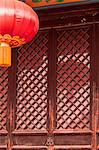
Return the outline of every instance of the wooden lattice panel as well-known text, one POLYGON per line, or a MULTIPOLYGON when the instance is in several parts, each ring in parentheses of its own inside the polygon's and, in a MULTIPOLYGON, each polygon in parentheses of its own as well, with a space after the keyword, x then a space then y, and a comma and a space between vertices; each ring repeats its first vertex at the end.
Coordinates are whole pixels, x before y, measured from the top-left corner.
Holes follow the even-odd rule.
POLYGON ((8 70, 7 69, 2 67, 1 69, 0 67, 0 130, 6 130, 6 126, 7 112, 7 107, 8 93, 8 70))
POLYGON ((32 42, 24 46, 18 50, 18 63, 17 68, 18 72, 17 73, 18 78, 17 81, 17 100, 16 125, 16 129, 25 129, 42 130, 46 130, 47 109, 47 81, 48 61, 47 55, 48 45, 48 33, 44 33, 40 32, 32 42))
POLYGON ((89 43, 89 31, 87 28, 85 28, 81 29, 67 30, 57 31, 57 116, 56 114, 57 122, 57 129, 86 129, 90 128, 90 64, 89 43))

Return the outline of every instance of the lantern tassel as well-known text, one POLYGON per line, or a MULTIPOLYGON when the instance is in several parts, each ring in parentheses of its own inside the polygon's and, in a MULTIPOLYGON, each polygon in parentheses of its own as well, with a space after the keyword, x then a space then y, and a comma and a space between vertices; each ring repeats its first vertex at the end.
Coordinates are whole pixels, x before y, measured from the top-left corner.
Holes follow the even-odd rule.
POLYGON ((3 42, 1 43, 0 44, 0 66, 3 67, 7 67, 11 66, 11 49, 10 45, 4 42, 3 42))

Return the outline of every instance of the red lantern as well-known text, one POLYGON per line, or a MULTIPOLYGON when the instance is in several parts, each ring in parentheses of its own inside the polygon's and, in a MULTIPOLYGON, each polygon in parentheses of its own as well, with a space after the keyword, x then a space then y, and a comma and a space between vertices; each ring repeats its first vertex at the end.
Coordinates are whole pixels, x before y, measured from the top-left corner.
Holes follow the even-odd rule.
POLYGON ((20 46, 25 43, 31 41, 34 36, 35 36, 37 32, 39 27, 39 23, 37 14, 34 12, 32 8, 24 3, 17 0, 0 0, 0 65, 3 66, 11 66, 11 46, 12 48, 20 46))

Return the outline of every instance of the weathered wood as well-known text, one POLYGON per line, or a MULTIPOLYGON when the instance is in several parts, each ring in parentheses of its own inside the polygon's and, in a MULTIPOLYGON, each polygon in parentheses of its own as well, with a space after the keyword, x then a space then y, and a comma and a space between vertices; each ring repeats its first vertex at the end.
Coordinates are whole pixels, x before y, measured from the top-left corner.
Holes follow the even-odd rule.
MULTIPOLYGON (((38 45, 36 45, 31 42, 24 46, 19 49, 13 50, 12 57, 12 66, 9 70, 9 79, 8 102, 8 107, 7 128, 8 132, 1 130, 0 133, 0 149, 3 150, 7 149, 10 150, 34 150, 38 149, 45 150, 55 150, 53 149, 61 150, 59 149, 66 150, 64 149, 73 150, 94 150, 99 149, 99 135, 98 137, 99 129, 99 73, 99 17, 99 3, 95 4, 81 5, 79 8, 77 4, 75 7, 63 7, 51 9, 40 10, 36 10, 39 15, 40 19, 40 37, 33 41, 38 45), (63 61, 59 64, 58 61, 64 59, 64 63, 65 67, 70 67, 71 71, 63 78, 66 84, 66 80, 70 80, 71 74, 73 74, 72 62, 68 61, 71 59, 73 60, 75 65, 79 67, 82 62, 87 67, 87 62, 90 63, 90 75, 87 82, 90 82, 90 95, 86 96, 86 93, 89 94, 87 90, 82 89, 82 93, 79 93, 79 87, 77 90, 75 86, 71 88, 71 80, 68 85, 69 87, 67 91, 69 96, 73 97, 71 90, 73 89, 74 95, 78 93, 79 96, 73 101, 70 105, 67 102, 61 103, 65 96, 69 102, 69 98, 65 93, 63 98, 57 94, 57 89, 60 89, 60 84, 57 87, 57 74, 61 73, 60 78, 64 76, 64 73, 67 73, 65 68, 62 73, 56 70, 58 65, 59 65, 60 70, 62 69, 63 61), (91 60, 87 59, 87 56, 83 55, 84 51, 84 46, 89 52, 88 56, 91 56, 91 60), (66 34, 59 39, 66 42, 62 42, 58 41, 58 35, 61 31, 66 34), (78 38, 76 39, 76 36, 77 31, 81 31, 82 38, 78 38), (65 54, 66 51, 68 53, 71 47, 75 50, 72 51, 72 55, 65 54), (47 86, 45 86, 42 81, 43 79, 47 82, 47 86), (17 50, 20 51, 20 57, 17 57, 17 50), (20 84, 20 88, 22 90, 17 91, 18 84, 20 84), (84 114, 83 112, 90 113, 90 117, 84 114), (63 118, 63 115, 68 116, 68 120, 63 118), (81 43, 78 39, 82 39, 86 41, 81 43), (72 44, 72 43, 77 43, 72 46, 68 47, 67 45, 72 44), (18 75, 22 74, 22 78, 18 79, 18 75), (78 46, 82 46, 82 51, 79 50, 78 46), (19 101, 17 96, 18 91, 20 96, 19 101), (87 102, 85 100, 91 102, 85 105, 83 104, 87 102), (76 111, 79 112, 81 114, 77 116, 76 111), (57 50, 62 54, 57 55, 57 50), (65 39, 69 34, 69 40, 65 39), (30 100, 37 97, 33 102, 30 100), (47 98, 47 107, 45 107, 46 103, 45 102, 47 98), (84 100, 81 104, 80 98, 84 100), (46 88, 45 91, 41 90, 42 88, 46 88), (60 102, 57 101, 57 96, 60 100, 60 102), (33 90, 35 84, 36 91, 33 90), (61 126, 57 127, 58 122, 61 126), (47 97, 45 100, 46 95, 45 92, 47 92, 47 97), (76 55, 80 52, 80 56, 76 55), (41 91, 41 95, 37 94, 41 91), (21 67, 20 63, 24 64, 21 67), (41 114, 46 113, 44 116, 41 114), (87 49, 85 45, 88 45, 87 49), (32 75, 26 75, 30 73, 32 75), (39 83, 37 82, 39 77, 39 83), (41 113, 41 109, 44 112, 41 113), (65 126, 67 122, 68 126, 65 126), (29 129, 28 125, 31 125, 29 129), (17 73, 18 71, 19 68, 19 74, 17 73), (60 116, 58 120, 58 115, 60 116), (63 124, 60 122, 63 121, 63 124), (77 64, 75 63, 77 60, 77 64), (33 83, 33 87, 31 86, 33 83), (27 100, 29 97, 29 101, 27 100), (26 95, 24 94, 29 93, 26 95)), ((86 80, 87 71, 83 78, 79 77, 79 74, 76 73, 77 67, 74 71, 76 76, 73 81, 77 81, 76 86, 80 84, 80 81, 86 80), (79 80, 75 79, 78 75, 79 80)), ((66 90, 67 86, 65 84, 61 84, 66 90)), ((82 76, 83 73, 80 72, 82 76)))

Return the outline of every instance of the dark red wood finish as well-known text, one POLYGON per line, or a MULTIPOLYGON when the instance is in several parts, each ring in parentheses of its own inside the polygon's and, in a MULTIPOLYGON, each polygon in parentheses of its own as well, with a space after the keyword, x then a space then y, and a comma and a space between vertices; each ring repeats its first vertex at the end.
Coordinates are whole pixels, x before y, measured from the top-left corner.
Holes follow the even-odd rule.
MULTIPOLYGON (((13 49, 12 56, 12 67, 8 69, 8 73, 0 68, 4 75, 4 81, 1 80, 3 75, 1 73, 0 80, 0 87, 8 86, 8 98, 6 98, 7 104, 7 109, 3 108, 7 111, 1 111, 0 126, 0 149, 3 150, 38 150, 75 150, 99 150, 99 54, 99 3, 94 3, 85 5, 62 7, 51 9, 37 10, 40 20, 40 30, 38 34, 33 41, 17 49, 13 49), (81 75, 79 80, 70 76, 75 73, 78 78, 80 73, 76 74, 77 72, 81 68, 85 69, 85 73, 80 70, 81 75), (6 113, 6 125, 2 123, 3 113, 6 113), (73 87, 72 81, 78 81, 74 87, 74 94, 70 92, 73 87), (85 86, 85 81, 91 85, 84 90, 83 83, 85 86), (74 100, 73 98, 77 99, 69 106, 69 101, 74 100), (67 86, 67 80, 70 80, 70 87, 67 86), (67 94, 62 93, 62 87, 64 91, 67 90, 67 94), (87 111, 84 118, 82 120, 83 113, 87 111), (71 47, 71 51, 67 50, 69 45, 71 47), (90 65, 90 68, 87 67, 87 60, 90 65), (5 85, 6 78, 8 81, 8 85, 5 85), (80 82, 80 86, 77 90, 76 87, 80 82), (67 73, 70 74, 66 81, 66 78, 69 75, 63 75, 67 73), (77 98, 76 95, 76 93, 81 95, 77 98), (61 94, 60 95, 57 90, 61 90, 61 94), (84 96, 84 93, 86 93, 90 96, 84 96), (77 45, 82 48, 77 49, 77 45), (62 99, 61 95, 62 94, 65 96, 62 99), (84 101, 79 101, 84 97, 84 101), (68 119, 64 119, 68 114, 68 119), (67 71, 68 65, 69 65, 68 73, 67 71), (74 67, 78 65, 78 69, 74 67), (80 93, 80 89, 84 91, 80 93), (63 66, 66 69, 62 70, 63 66), (79 37, 78 42, 77 39, 78 35, 79 37), (8 74, 8 78, 6 75, 4 74, 8 74), (75 70, 72 72, 73 68, 75 70), (90 89, 88 93, 88 88, 90 89), (81 39, 81 35, 83 36, 81 39), (88 44, 87 46, 84 44, 88 44), (82 74, 83 78, 81 78, 82 74), (87 100, 89 103, 87 104, 87 100), (57 40, 62 39, 59 41, 57 40)), ((0 110, 2 110, 4 102, 2 95, 0 95, 2 104, 0 104, 0 110)))

